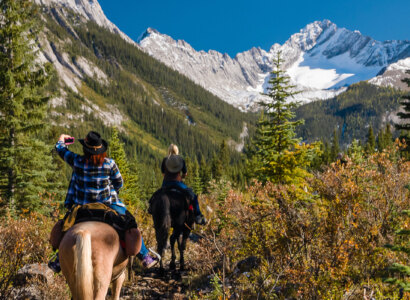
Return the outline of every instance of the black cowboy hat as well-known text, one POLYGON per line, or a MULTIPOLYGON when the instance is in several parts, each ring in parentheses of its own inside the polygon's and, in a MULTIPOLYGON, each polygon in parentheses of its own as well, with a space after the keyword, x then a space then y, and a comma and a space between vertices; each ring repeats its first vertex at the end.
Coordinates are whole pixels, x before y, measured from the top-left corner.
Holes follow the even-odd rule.
POLYGON ((92 131, 90 131, 87 135, 85 139, 79 139, 79 141, 83 146, 83 151, 93 155, 98 154, 100 154, 106 152, 108 147, 108 143, 103 139, 101 139, 101 135, 99 133, 92 131))

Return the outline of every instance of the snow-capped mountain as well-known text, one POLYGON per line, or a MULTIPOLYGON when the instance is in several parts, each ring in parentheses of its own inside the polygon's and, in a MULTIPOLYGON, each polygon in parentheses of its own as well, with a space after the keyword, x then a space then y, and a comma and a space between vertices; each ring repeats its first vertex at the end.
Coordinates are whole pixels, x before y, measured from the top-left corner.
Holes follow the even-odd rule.
POLYGON ((410 41, 391 41, 379 42, 358 32, 340 28, 328 20, 310 23, 298 33, 291 36, 283 45, 275 44, 267 51, 260 48, 254 48, 238 54, 233 58, 228 55, 211 50, 207 52, 194 50, 187 42, 181 40, 175 41, 170 37, 150 28, 138 39, 139 45, 149 54, 185 75, 229 103, 243 110, 248 110, 254 108, 256 103, 263 97, 260 93, 265 92, 272 67, 272 60, 278 51, 281 51, 285 69, 298 90, 304 91, 296 96, 297 100, 307 101, 329 98, 345 90, 348 85, 356 82, 373 78, 382 70, 392 63, 410 56, 410 41))
MULTIPOLYGON (((36 4, 44 5, 48 7, 65 8, 71 10, 78 15, 83 17, 87 20, 93 21, 99 25, 110 30, 111 32, 119 34, 121 37, 130 43, 135 44, 135 42, 118 28, 117 26, 107 19, 100 5, 97 0, 35 0, 36 4)), ((64 13, 66 13, 66 10, 60 10, 64 13)))
POLYGON ((410 90, 410 89, 406 83, 402 82, 403 77, 409 77, 410 75, 406 74, 406 70, 410 70, 410 57, 407 57, 389 65, 389 66, 380 72, 379 75, 369 80, 369 82, 376 85, 383 86, 398 87, 404 90, 410 90))

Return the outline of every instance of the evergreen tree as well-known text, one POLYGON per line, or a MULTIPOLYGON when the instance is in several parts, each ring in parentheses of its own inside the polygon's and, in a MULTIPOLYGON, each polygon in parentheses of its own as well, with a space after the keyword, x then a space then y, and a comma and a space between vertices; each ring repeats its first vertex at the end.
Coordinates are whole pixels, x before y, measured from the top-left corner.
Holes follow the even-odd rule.
POLYGON ((124 185, 121 191, 120 195, 122 199, 124 199, 125 203, 134 207, 135 208, 136 206, 141 207, 141 192, 139 184, 139 179, 138 172, 134 165, 134 170, 131 170, 129 163, 127 159, 123 144, 121 142, 118 135, 118 130, 114 128, 110 139, 109 150, 109 154, 111 158, 115 161, 122 175, 124 181, 124 185))
POLYGON ((224 173, 224 172, 221 161, 216 153, 214 153, 214 154, 211 161, 211 167, 212 179, 214 179, 217 181, 219 181, 224 173))
POLYGON ((331 162, 331 149, 327 140, 321 145, 323 145, 322 154, 322 159, 324 164, 327 165, 331 162))
POLYGON ((384 139, 385 147, 390 147, 393 143, 393 137, 390 123, 387 123, 384 134, 384 139))
POLYGON ((383 130, 383 128, 380 129, 377 139, 377 147, 379 152, 381 152, 385 149, 389 147, 393 144, 393 138, 391 130, 391 127, 389 123, 388 122, 386 126, 383 130))
POLYGON ((202 194, 203 190, 202 180, 201 179, 199 171, 199 167, 197 164, 197 166, 195 169, 193 175, 192 173, 193 179, 192 184, 192 188, 197 195, 198 195, 202 194))
MULTIPOLYGON (((395 124, 396 129, 401 130, 402 132, 400 139, 405 139, 407 146, 405 150, 407 157, 410 158, 410 94, 407 94, 407 95, 403 97, 403 101, 401 101, 401 104, 403 108, 403 111, 402 111, 397 114, 401 121, 400 123, 395 124)), ((410 88, 410 78, 406 78, 401 81, 405 82, 410 88)), ((406 73, 410 74, 410 70, 407 70, 406 73)))
MULTIPOLYGON (((230 158, 230 151, 228 145, 225 140, 223 140, 220 146, 218 156, 220 162, 223 169, 223 170, 227 170, 228 166, 229 168, 230 158)), ((226 171, 225 172, 226 174, 226 171)))
POLYGON ((377 139, 377 148, 379 152, 382 152, 386 147, 385 133, 383 129, 384 128, 381 128, 378 134, 377 139))
POLYGON ((208 184, 211 179, 210 168, 205 159, 203 155, 201 153, 200 157, 199 170, 199 176, 201 180, 202 190, 204 192, 208 191, 207 190, 208 184))
POLYGON ((289 84, 290 79, 281 68, 282 60, 279 52, 277 56, 274 60, 274 68, 271 74, 267 96, 270 98, 270 102, 261 102, 260 104, 263 110, 258 126, 254 142, 253 158, 248 163, 248 168, 253 169, 252 173, 262 182, 271 181, 277 183, 296 183, 304 182, 304 179, 307 175, 306 167, 310 164, 310 154, 314 147, 302 144, 300 139, 295 137, 295 127, 303 123, 303 120, 291 121, 295 116, 294 110, 299 104, 287 100, 297 93, 292 91, 294 87, 289 84))
POLYGON ((338 133, 336 129, 334 129, 332 140, 332 143, 330 153, 330 157, 331 161, 335 161, 341 150, 340 148, 339 141, 339 137, 338 133))
POLYGON ((5 205, 12 211, 47 209, 47 205, 44 205, 41 195, 56 192, 58 187, 55 183, 56 173, 51 154, 52 147, 38 138, 45 135, 45 115, 49 98, 44 89, 49 82, 51 69, 51 64, 41 65, 36 58, 38 52, 35 41, 39 28, 36 20, 38 16, 31 0, 1 0, 0 5, 0 159, 0 193, 5 205))
MULTIPOLYGON (((410 265, 407 265, 399 263, 395 263, 388 269, 395 276, 387 278, 386 282, 396 285, 403 289, 404 292, 410 292, 410 281, 408 281, 410 274, 410 265)), ((410 242, 409 244, 410 236, 410 229, 399 229, 396 233, 399 240, 402 240, 398 244, 394 245, 389 245, 385 246, 393 251, 393 252, 400 253, 406 257, 406 261, 409 262, 410 254, 410 242)), ((407 224, 410 219, 410 210, 406 210, 402 212, 407 218, 407 224)))
POLYGON ((229 172, 228 172, 230 160, 230 151, 228 146, 225 140, 223 140, 218 150, 217 154, 214 154, 211 163, 212 178, 218 181, 224 176, 227 176, 229 172))
POLYGON ((188 186, 192 186, 193 179, 193 175, 195 171, 195 167, 193 162, 192 162, 190 157, 189 156, 185 158, 185 161, 187 169, 187 176, 188 177, 184 178, 184 183, 188 186))
POLYGON ((374 135, 372 126, 370 126, 368 132, 367 136, 367 140, 365 148, 366 153, 371 154, 374 152, 375 146, 376 144, 374 135))

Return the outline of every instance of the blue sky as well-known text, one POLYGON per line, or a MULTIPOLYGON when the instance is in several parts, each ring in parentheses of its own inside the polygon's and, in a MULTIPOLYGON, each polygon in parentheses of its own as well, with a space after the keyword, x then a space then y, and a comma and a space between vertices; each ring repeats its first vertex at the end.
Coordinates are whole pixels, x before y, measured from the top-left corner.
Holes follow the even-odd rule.
POLYGON ((291 34, 296 33, 307 24, 317 20, 329 19, 340 27, 344 27, 351 30, 357 30, 380 41, 396 39, 405 40, 410 40, 410 0, 330 0, 326 1, 318 0, 293 1, 289 0, 278 1, 274 0, 234 0, 98 0, 108 18, 135 41, 146 28, 151 27, 176 39, 182 39, 190 44, 197 50, 207 50, 211 49, 234 56, 255 46, 268 50, 272 44, 285 42, 291 34))

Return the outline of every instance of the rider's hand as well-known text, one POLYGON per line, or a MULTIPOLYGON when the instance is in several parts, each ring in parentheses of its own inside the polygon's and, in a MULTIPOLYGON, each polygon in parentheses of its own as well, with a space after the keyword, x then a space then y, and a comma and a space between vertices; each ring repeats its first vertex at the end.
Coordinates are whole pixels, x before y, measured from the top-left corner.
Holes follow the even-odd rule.
POLYGON ((61 134, 59 138, 59 141, 64 142, 65 139, 67 138, 71 138, 71 136, 70 135, 62 134, 61 134))

